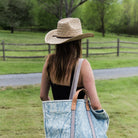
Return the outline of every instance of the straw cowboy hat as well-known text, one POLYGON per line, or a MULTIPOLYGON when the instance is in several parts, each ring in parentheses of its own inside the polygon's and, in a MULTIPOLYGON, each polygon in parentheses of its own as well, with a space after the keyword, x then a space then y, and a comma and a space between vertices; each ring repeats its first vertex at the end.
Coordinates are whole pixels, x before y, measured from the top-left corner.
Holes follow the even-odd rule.
POLYGON ((63 43, 72 41, 81 39, 89 37, 93 37, 94 35, 91 33, 87 33, 83 34, 82 31, 82 29, 80 19, 76 18, 65 18, 60 20, 59 20, 57 25, 57 29, 52 30, 46 34, 45 38, 45 42, 49 44, 61 44, 63 43))

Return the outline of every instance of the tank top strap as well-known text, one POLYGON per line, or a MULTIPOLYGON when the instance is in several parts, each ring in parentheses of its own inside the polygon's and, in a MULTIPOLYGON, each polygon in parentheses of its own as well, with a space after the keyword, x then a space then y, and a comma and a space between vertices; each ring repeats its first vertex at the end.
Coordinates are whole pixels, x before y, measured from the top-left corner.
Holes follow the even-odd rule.
POLYGON ((72 70, 70 82, 70 88, 72 85, 74 75, 75 68, 75 66, 72 70))

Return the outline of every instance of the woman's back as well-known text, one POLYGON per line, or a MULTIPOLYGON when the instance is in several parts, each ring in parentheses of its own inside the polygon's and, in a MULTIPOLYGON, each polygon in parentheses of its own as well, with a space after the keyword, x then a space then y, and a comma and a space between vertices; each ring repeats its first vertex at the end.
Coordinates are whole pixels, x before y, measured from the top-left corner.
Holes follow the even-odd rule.
MULTIPOLYGON (((52 90, 53 96, 55 100, 69 99, 70 92, 71 88, 74 75, 75 68, 73 65, 72 68, 70 69, 71 71, 68 77, 66 74, 66 76, 63 80, 59 81, 57 81, 55 76, 56 76, 54 69, 56 65, 54 63, 54 66, 50 72, 49 71, 48 75, 49 73, 50 83, 52 90)), ((81 83, 81 78, 79 78, 79 81, 77 89, 79 89, 83 88, 83 85, 81 83)), ((79 98, 80 99, 84 98, 84 93, 80 93, 79 98)))
MULTIPOLYGON (((72 67, 70 70, 72 71, 69 73, 69 77, 67 74, 64 79, 65 80, 58 81, 55 76, 56 76, 55 73, 54 69, 51 70, 49 74, 51 76, 49 76, 52 83, 59 85, 68 86, 70 86, 71 82, 73 78, 74 72, 75 67, 72 67)), ((82 87, 83 85, 82 84, 81 77, 80 75, 78 83, 78 87, 82 87)))

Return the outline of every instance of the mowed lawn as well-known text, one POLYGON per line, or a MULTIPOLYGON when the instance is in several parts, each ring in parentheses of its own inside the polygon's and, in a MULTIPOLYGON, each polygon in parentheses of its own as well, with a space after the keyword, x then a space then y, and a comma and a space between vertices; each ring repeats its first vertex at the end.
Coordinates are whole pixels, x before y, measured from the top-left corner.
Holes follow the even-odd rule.
MULTIPOLYGON (((42 109, 42 104, 39 97, 40 85, 36 85, 34 86, 26 86, 14 88, 9 87, 5 88, 0 88, 0 138, 44 138, 43 116, 42 109)), ((98 93, 102 106, 108 113, 110 117, 110 124, 109 129, 107 134, 109 138, 134 138, 138 137, 138 131, 137 133, 138 125, 138 113, 137 109, 138 105, 138 86, 137 88, 138 81, 138 77, 130 77, 128 78, 123 78, 112 80, 97 80, 96 85, 98 93)), ((50 93, 50 97, 52 97, 51 92, 50 93)))
MULTIPOLYGON (((44 66, 45 59, 39 60, 31 60, 28 59, 24 60, 18 60, 4 61, 0 61, 0 74, 14 74, 25 73, 29 73, 42 72, 43 64, 44 66)), ((136 55, 132 55, 130 56, 122 56, 118 57, 114 56, 92 56, 86 59, 90 62, 90 63, 93 69, 99 69, 112 68, 127 67, 138 66, 138 56, 136 55)), ((82 57, 85 58, 87 57, 82 57)))
MULTIPOLYGON (((20 46, 18 45, 19 43, 24 44, 28 43, 29 44, 40 43, 44 43, 44 39, 46 32, 44 33, 24 32, 19 32, 15 31, 15 33, 11 35, 10 31, 4 31, 0 30, 0 43, 3 41, 3 39, 5 43, 13 43, 17 44, 17 46, 7 45, 6 44, 5 49, 14 50, 41 50, 43 49, 48 50, 48 46, 47 45, 39 46, 20 46)), ((91 64, 93 69, 114 68, 121 67, 125 67, 138 66, 138 54, 128 54, 120 53, 120 54, 119 58, 116 54, 102 55, 92 55, 87 58, 91 64)), ((17 58, 19 59, 10 58, 6 58, 6 62, 5 60, 4 62, 2 58, 0 58, 0 74, 7 74, 24 73, 28 73, 41 72, 42 70, 43 65, 45 61, 45 58, 39 58, 25 59, 17 58)), ((126 37, 118 36, 114 34, 108 34, 107 33, 105 37, 102 37, 101 33, 85 30, 83 31, 86 32, 90 32, 95 34, 94 38, 89 38, 90 43, 91 42, 100 42, 115 41, 117 42, 118 37, 121 41, 125 41, 138 42, 138 39, 134 37, 126 37)), ((21 56, 19 57, 26 56, 44 56, 48 55, 48 51, 41 51, 37 52, 35 51, 31 52, 21 51, 6 51, 4 56, 21 56)), ((116 47, 115 49, 104 49, 98 50, 94 49, 90 49, 89 53, 100 53, 115 52, 117 51, 116 47)), ((138 44, 133 45, 131 44, 122 44, 122 43, 119 45, 123 46, 136 47, 137 49, 125 49, 121 48, 120 51, 125 51, 138 52, 138 48, 138 44)), ((117 43, 105 43, 103 44, 91 44, 88 46, 93 47, 100 47, 104 46, 108 47, 113 46, 117 46, 117 43)), ((2 45, 0 44, 0 55, 1 57, 3 54, 1 50, 2 49, 2 45)), ((86 54, 86 50, 84 48, 81 53, 86 54)), ((82 47, 85 48, 87 44, 82 44, 82 47)), ((83 42, 86 42, 86 39, 84 39, 83 42)), ((86 55, 82 57, 86 58, 86 55)), ((53 45, 52 50, 54 47, 53 45)))

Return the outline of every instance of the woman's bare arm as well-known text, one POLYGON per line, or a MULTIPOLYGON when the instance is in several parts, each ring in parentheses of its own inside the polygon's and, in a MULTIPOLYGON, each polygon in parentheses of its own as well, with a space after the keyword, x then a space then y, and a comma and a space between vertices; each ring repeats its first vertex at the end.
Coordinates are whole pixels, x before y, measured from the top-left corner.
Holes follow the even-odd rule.
POLYGON ((48 96, 50 86, 50 82, 47 71, 47 66, 48 62, 47 64, 48 61, 48 57, 45 63, 43 68, 41 82, 40 95, 40 99, 43 101, 50 100, 50 98, 48 96))
POLYGON ((96 87, 95 85, 95 81, 92 69, 88 61, 85 59, 82 64, 81 73, 82 77, 82 81, 84 88, 88 91, 88 95, 90 99, 91 105, 94 110, 97 110, 102 109, 97 93, 96 87))

